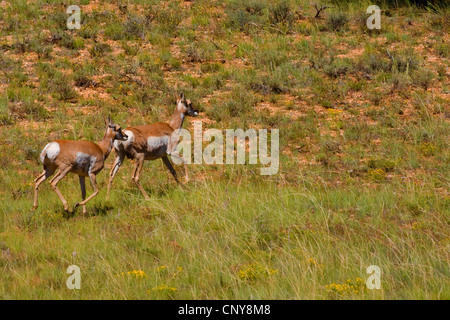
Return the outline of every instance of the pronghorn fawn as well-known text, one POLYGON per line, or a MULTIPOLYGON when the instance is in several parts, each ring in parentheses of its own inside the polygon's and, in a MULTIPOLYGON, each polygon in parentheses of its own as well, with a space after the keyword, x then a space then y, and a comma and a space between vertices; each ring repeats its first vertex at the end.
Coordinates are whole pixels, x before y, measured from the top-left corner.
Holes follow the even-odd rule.
POLYGON ((130 127, 123 131, 129 138, 125 141, 115 141, 114 146, 116 153, 116 158, 111 171, 107 191, 107 199, 109 196, 110 190, 114 177, 122 164, 124 160, 125 156, 130 159, 135 159, 136 165, 132 175, 132 179, 147 201, 149 197, 139 181, 140 172, 143 166, 144 160, 155 160, 161 158, 163 162, 178 183, 179 182, 175 171, 168 157, 170 155, 183 161, 186 181, 189 179, 186 163, 182 157, 174 150, 179 142, 177 134, 172 134, 181 130, 185 116, 198 116, 198 111, 194 110, 190 100, 186 100, 185 96, 182 92, 177 100, 176 107, 170 122, 166 123, 159 122, 149 125, 130 127))
POLYGON ((78 174, 82 197, 82 201, 76 204, 75 208, 82 205, 83 213, 86 213, 86 203, 98 194, 98 189, 96 181, 96 176, 102 169, 115 141, 127 140, 127 136, 123 134, 119 125, 113 123, 109 116, 105 123, 107 126, 105 134, 102 140, 98 143, 87 141, 63 140, 56 140, 46 145, 40 155, 40 159, 43 164, 44 170, 35 180, 34 204, 32 210, 36 210, 38 203, 38 186, 57 171, 57 173, 50 181, 51 186, 61 200, 63 204, 65 211, 69 211, 68 204, 57 187, 58 182, 66 176, 70 172, 78 174), (93 194, 86 198, 85 177, 89 177, 94 190, 93 194))

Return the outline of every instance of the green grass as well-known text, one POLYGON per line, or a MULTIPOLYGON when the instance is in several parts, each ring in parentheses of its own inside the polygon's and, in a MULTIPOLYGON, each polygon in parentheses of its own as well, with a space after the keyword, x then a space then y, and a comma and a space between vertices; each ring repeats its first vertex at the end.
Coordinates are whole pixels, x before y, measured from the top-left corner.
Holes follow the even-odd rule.
MULTIPOLYGON (((75 1, 82 9, 82 30, 66 30, 65 4, 18 1, 8 2, 0 15, 0 132, 0 298, 13 299, 450 299, 449 165, 448 58, 448 8, 418 1, 379 1, 382 11, 381 29, 368 31, 365 26, 367 1, 342 1, 323 11, 317 20, 309 0, 267 1, 228 0, 105 2, 75 1), (105 188, 114 156, 113 152, 98 177, 100 194, 87 204, 88 214, 65 215, 59 199, 47 183, 41 184, 38 210, 32 214, 33 180, 43 169, 38 160, 43 146, 54 139, 100 140, 104 131, 102 117, 109 114, 123 127, 169 120, 178 93, 183 90, 200 114, 205 129, 280 128, 280 170, 275 176, 260 176, 259 165, 190 165, 190 183, 178 186, 160 161, 146 162, 140 180, 152 199, 146 202, 130 178, 135 163, 126 160, 115 180, 110 201, 105 201, 105 188), (380 266, 382 289, 373 291, 358 285, 369 277, 365 270, 371 265, 380 266), (67 267, 73 263, 81 268, 81 290, 66 289, 67 267), (357 294, 343 289, 346 283, 357 284, 357 294)), ((57 185, 72 206, 81 199, 78 178, 70 174, 57 185)), ((193 132, 192 119, 186 119, 184 127, 193 132)))
MULTIPOLYGON (((2 231, 2 256, 1 265, 5 272, 1 288, 2 298, 110 298, 143 299, 150 298, 146 291, 163 284, 177 289, 171 298, 190 299, 244 299, 250 297, 261 299, 297 299, 338 298, 327 292, 326 285, 357 278, 367 278, 365 269, 370 265, 379 265, 382 271, 382 290, 366 290, 345 298, 368 299, 437 299, 448 299, 450 294, 447 279, 449 275, 446 253, 448 234, 445 211, 450 203, 433 192, 422 198, 423 190, 412 182, 382 184, 375 188, 329 188, 305 182, 305 188, 278 188, 269 182, 248 182, 246 175, 239 177, 239 170, 228 170, 229 179, 218 181, 198 181, 181 188, 167 182, 162 170, 157 170, 160 175, 148 189, 153 199, 146 203, 127 179, 121 179, 115 185, 112 202, 103 202, 104 192, 89 204, 91 215, 64 219, 59 201, 46 185, 41 193, 41 207, 35 215, 28 212, 30 187, 26 185, 3 202, 2 231), (248 281, 239 277, 239 271, 245 264, 256 263, 268 269, 277 270, 274 274, 248 281), (78 265, 82 272, 82 290, 70 292, 65 286, 65 268, 72 263, 78 265), (142 269, 148 276, 143 279, 122 278, 119 273, 142 269), (166 266, 170 272, 162 274, 155 271, 159 266, 166 266), (184 270, 174 275, 180 265, 184 270), (411 208, 417 211, 417 215, 411 215, 411 208)), ((79 197, 75 179, 71 177, 61 184, 61 189, 72 202, 79 197)), ((168 298, 165 291, 153 290, 151 298, 168 298)), ((10 186, 12 181, 6 177, 3 182, 10 186)), ((130 166, 120 172, 129 172, 130 166)))

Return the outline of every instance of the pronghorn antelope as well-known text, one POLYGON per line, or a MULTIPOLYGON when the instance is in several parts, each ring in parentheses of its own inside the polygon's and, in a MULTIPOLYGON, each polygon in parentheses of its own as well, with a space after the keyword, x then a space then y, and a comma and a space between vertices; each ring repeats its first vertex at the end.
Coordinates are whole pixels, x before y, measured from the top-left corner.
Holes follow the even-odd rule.
POLYGON ((114 146, 116 153, 116 158, 111 171, 107 191, 107 198, 109 197, 110 189, 114 178, 125 157, 136 160, 136 166, 132 176, 132 179, 140 190, 146 200, 149 200, 149 196, 139 182, 139 177, 143 164, 144 160, 153 160, 161 158, 163 162, 178 183, 179 182, 175 171, 167 155, 173 156, 183 161, 186 181, 189 179, 186 164, 184 160, 175 150, 179 140, 178 136, 174 134, 181 130, 185 116, 198 116, 198 111, 194 110, 190 100, 186 100, 185 95, 181 93, 171 120, 167 123, 158 122, 150 125, 146 125, 127 128, 124 132, 129 138, 125 141, 115 141, 114 146))
POLYGON ((113 123, 109 117, 105 122, 107 126, 105 134, 102 140, 97 144, 90 141, 56 140, 46 145, 40 155, 40 159, 44 166, 44 170, 35 180, 34 204, 32 210, 36 210, 38 203, 38 186, 54 173, 58 169, 57 173, 50 181, 51 187, 57 194, 61 200, 66 211, 69 211, 68 204, 57 187, 58 182, 70 172, 78 174, 83 201, 76 204, 75 209, 78 205, 83 207, 83 213, 86 213, 86 203, 98 194, 98 190, 96 180, 96 176, 102 169, 115 141, 127 140, 127 136, 123 134, 119 125, 113 123), (85 177, 89 177, 94 191, 86 200, 85 177))

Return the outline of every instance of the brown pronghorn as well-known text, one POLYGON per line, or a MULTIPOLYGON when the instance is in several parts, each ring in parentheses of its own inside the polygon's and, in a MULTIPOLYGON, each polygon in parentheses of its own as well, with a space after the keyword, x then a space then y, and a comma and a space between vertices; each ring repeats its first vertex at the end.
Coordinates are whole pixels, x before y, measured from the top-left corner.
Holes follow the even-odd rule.
POLYGON ((57 194, 61 200, 66 211, 70 211, 66 201, 57 187, 58 182, 70 172, 78 174, 83 201, 76 204, 75 209, 78 205, 83 207, 83 213, 86 213, 86 209, 85 204, 98 194, 98 190, 96 180, 96 175, 101 171, 104 166, 104 162, 110 153, 114 141, 126 140, 127 136, 123 134, 119 125, 112 123, 109 116, 107 121, 105 120, 107 126, 105 135, 102 140, 97 144, 90 141, 56 140, 46 145, 40 155, 40 159, 44 166, 44 170, 35 180, 34 204, 32 210, 36 210, 38 203, 38 186, 54 173, 58 169, 57 174, 51 179, 50 183, 52 188, 57 194), (89 177, 95 192, 86 199, 85 181, 85 177, 89 177))
POLYGON ((167 167, 177 182, 179 182, 175 171, 167 155, 174 156, 183 161, 185 173, 186 181, 189 179, 186 164, 183 158, 176 153, 175 149, 178 143, 178 139, 176 134, 172 135, 181 129, 185 116, 198 116, 198 112, 192 108, 191 101, 186 99, 182 92, 177 100, 177 105, 169 123, 158 122, 150 125, 146 125, 127 128, 124 132, 129 138, 125 141, 115 141, 114 146, 116 153, 116 158, 111 171, 107 191, 107 198, 109 197, 110 189, 114 178, 125 157, 136 160, 136 166, 132 176, 132 179, 140 190, 146 200, 149 200, 149 197, 139 182, 139 177, 143 164, 144 160, 153 160, 161 158, 166 167, 167 167))

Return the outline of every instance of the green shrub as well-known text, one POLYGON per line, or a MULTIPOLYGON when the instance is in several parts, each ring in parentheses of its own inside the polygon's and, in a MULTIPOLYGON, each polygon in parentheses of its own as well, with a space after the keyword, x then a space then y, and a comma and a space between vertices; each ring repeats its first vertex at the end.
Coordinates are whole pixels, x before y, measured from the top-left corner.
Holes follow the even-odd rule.
POLYGON ((125 36, 125 34, 123 24, 122 24, 118 22, 112 22, 114 23, 110 23, 105 26, 105 36, 112 40, 120 40, 124 38, 125 36))
POLYGON ((223 66, 221 64, 217 63, 205 63, 200 66, 200 69, 202 73, 206 73, 217 72, 223 70, 223 66))
POLYGON ((99 57, 104 56, 105 53, 111 51, 111 47, 108 44, 104 43, 95 43, 89 51, 92 56, 95 57, 99 57))
POLYGON ((83 69, 78 69, 80 70, 76 70, 73 74, 72 77, 74 81, 74 85, 78 87, 85 87, 94 86, 96 85, 91 76, 87 71, 83 69))
POLYGON ((253 62, 256 68, 265 68, 271 70, 275 69, 284 63, 288 61, 288 57, 285 52, 275 47, 271 46, 261 47, 261 50, 255 52, 253 56, 252 62, 253 62))
POLYGON ((411 75, 411 78, 414 85, 421 87, 426 90, 428 89, 434 78, 434 76, 433 72, 426 70, 416 70, 418 71, 414 71, 411 75))
POLYGON ((294 21, 294 15, 290 6, 290 3, 287 1, 281 1, 273 6, 270 11, 269 16, 269 20, 271 24, 281 27, 285 27, 290 28, 292 25, 294 21))
POLYGON ((347 24, 349 20, 347 14, 343 12, 339 11, 341 12, 333 12, 328 15, 327 20, 327 24, 328 30, 335 31, 340 31, 344 29, 344 28, 347 24))
POLYGON ((135 15, 129 15, 123 26, 123 30, 127 38, 133 39, 138 38, 144 38, 145 34, 145 22, 143 18, 139 16, 135 15))
POLYGON ((177 28, 180 23, 184 17, 184 10, 180 8, 179 4, 176 2, 171 2, 169 8, 157 9, 154 12, 154 18, 157 25, 163 32, 173 35, 177 32, 177 28))
POLYGON ((90 38, 95 40, 97 36, 98 31, 96 27, 95 28, 93 23, 90 24, 86 23, 82 23, 81 28, 82 29, 77 30, 78 35, 82 37, 83 38, 88 39, 90 38))
POLYGON ((443 43, 438 43, 435 48, 438 55, 445 58, 448 58, 449 52, 449 47, 448 43, 442 42, 443 43))
POLYGON ((135 56, 139 51, 139 47, 135 45, 128 45, 125 41, 123 44, 122 42, 122 47, 127 55, 135 56))
POLYGON ((346 60, 336 59, 337 60, 333 60, 333 62, 325 65, 323 69, 326 75, 332 78, 337 78, 342 75, 344 75, 348 72, 350 63, 346 60))
POLYGON ((393 74, 392 78, 390 80, 393 86, 392 90, 402 91, 412 84, 411 77, 408 75, 403 73, 399 73, 397 74, 393 74))
POLYGON ((185 53, 188 59, 188 61, 193 62, 199 62, 204 61, 202 62, 213 60, 214 58, 215 47, 211 44, 207 43, 203 43, 195 45, 190 45, 185 49, 185 53))
POLYGON ((77 93, 73 89, 71 84, 67 76, 57 71, 54 75, 48 82, 48 88, 53 95, 60 100, 65 101, 73 100, 77 97, 77 93))
POLYGON ((381 169, 387 172, 393 171, 396 166, 396 163, 393 161, 388 159, 378 158, 373 158, 368 161, 368 168, 373 169, 381 169))
POLYGON ((267 5, 263 2, 255 0, 245 1, 236 2, 229 6, 225 10, 227 17, 225 24, 225 26, 231 28, 236 29, 240 31, 247 32, 249 31, 251 26, 256 27, 265 25, 267 18, 265 13, 267 5))
POLYGON ((226 101, 220 102, 212 102, 212 108, 207 111, 207 115, 214 120, 219 121, 226 119, 230 117, 240 117, 245 115, 255 106, 259 99, 253 94, 244 88, 239 86, 238 85, 231 93, 229 97, 226 101))
POLYGON ((64 47, 65 47, 69 49, 73 49, 75 48, 74 44, 74 40, 73 36, 69 33, 64 33, 61 35, 60 44, 64 47))
POLYGON ((55 25, 56 29, 63 30, 67 29, 67 24, 68 14, 64 13, 66 12, 61 10, 56 10, 56 11, 50 14, 48 18, 49 18, 49 21, 55 25))
POLYGON ((13 124, 13 120, 11 116, 8 104, 8 101, 6 97, 2 96, 1 98, 0 96, 0 125, 9 125, 13 124))

